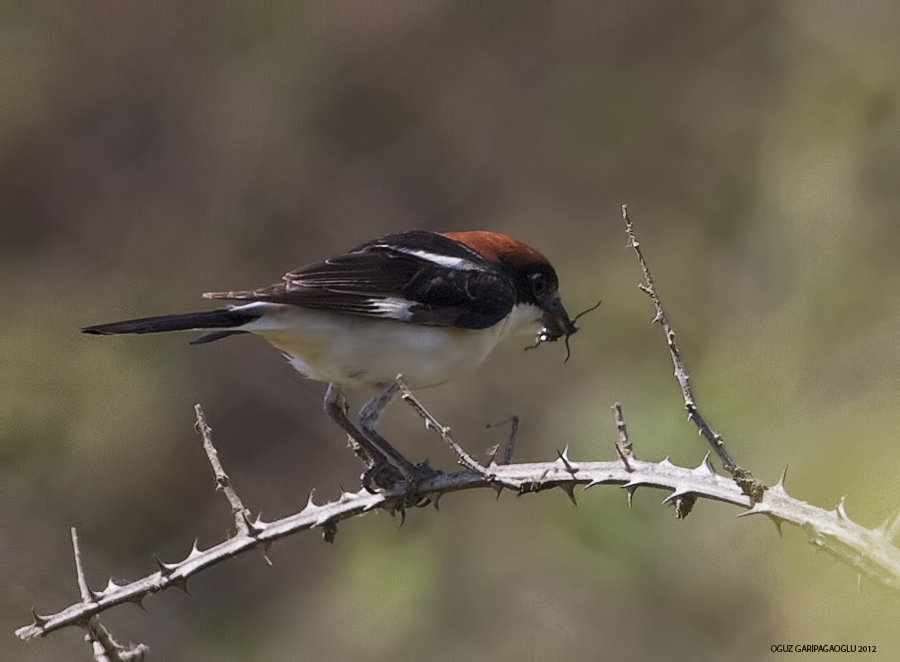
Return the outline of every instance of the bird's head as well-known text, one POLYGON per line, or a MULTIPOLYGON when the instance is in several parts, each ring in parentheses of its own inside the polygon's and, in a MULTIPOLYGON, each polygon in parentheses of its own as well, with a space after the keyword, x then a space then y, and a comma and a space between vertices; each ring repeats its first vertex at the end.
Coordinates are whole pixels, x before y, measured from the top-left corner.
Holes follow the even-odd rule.
POLYGON ((447 236, 459 241, 474 250, 487 260, 494 263, 509 276, 516 289, 516 306, 533 308, 541 326, 536 338, 537 344, 555 341, 563 337, 567 339, 578 330, 559 297, 559 281, 555 270, 545 257, 533 248, 507 235, 485 231, 468 231, 470 232, 447 233, 447 236))

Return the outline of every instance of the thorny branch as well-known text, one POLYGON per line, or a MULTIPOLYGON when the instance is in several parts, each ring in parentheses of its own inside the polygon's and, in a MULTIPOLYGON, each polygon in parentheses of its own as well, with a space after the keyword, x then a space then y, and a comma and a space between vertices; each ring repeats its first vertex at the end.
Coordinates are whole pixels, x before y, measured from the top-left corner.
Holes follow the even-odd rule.
MULTIPOLYGON (((133 660, 142 661, 149 648, 142 644, 129 648, 117 643, 105 626, 101 623, 98 615, 94 615, 84 620, 83 625, 86 632, 85 639, 92 647, 95 662, 127 662, 133 660)), ((80 546, 76 529, 72 527, 71 533, 78 585, 83 603, 88 603, 95 599, 99 594, 90 589, 83 568, 80 546)), ((39 623, 40 617, 35 613, 35 622, 39 623)))
MULTIPOLYGON (((697 497, 725 502, 746 509, 741 515, 765 515, 778 525, 785 521, 802 527, 810 534, 810 542, 830 551, 876 581, 900 591, 900 549, 891 542, 889 522, 876 530, 869 530, 849 519, 842 501, 835 510, 826 511, 789 496, 785 490, 783 479, 765 493, 762 501, 754 503, 731 479, 715 474, 707 459, 694 469, 675 466, 666 459, 657 463, 629 459, 627 468, 622 460, 606 462, 576 462, 563 455, 554 462, 501 465, 492 464, 489 471, 500 481, 521 484, 518 494, 542 491, 559 487, 568 493, 576 486, 618 485, 633 493, 639 486, 670 490, 663 503, 674 503, 678 498, 697 497)), ((298 532, 320 527, 326 536, 334 535, 338 522, 376 510, 394 510, 406 497, 401 487, 373 494, 363 489, 356 493, 345 492, 336 500, 318 506, 311 497, 306 507, 298 513, 270 522, 255 520, 250 533, 240 532, 216 546, 200 551, 195 545, 185 559, 174 563, 159 563, 159 570, 123 586, 110 582, 106 589, 51 615, 35 615, 35 622, 16 631, 21 639, 33 639, 67 626, 84 625, 103 611, 127 602, 140 603, 146 596, 173 587, 184 587, 188 578, 220 562, 298 532)), ((434 501, 446 493, 496 486, 496 482, 468 471, 438 475, 421 482, 420 492, 434 501)))
POLYGON ((626 204, 621 206, 630 245, 635 251, 643 272, 644 282, 640 287, 651 299, 657 311, 652 323, 659 323, 663 328, 675 371, 675 376, 680 384, 688 417, 697 427, 700 434, 706 438, 720 459, 726 471, 730 473, 743 491, 755 501, 761 500, 765 487, 761 482, 755 479, 749 471, 738 466, 727 452, 722 435, 712 430, 701 413, 695 399, 690 382, 690 377, 685 368, 676 341, 675 333, 670 325, 657 292, 647 264, 635 235, 632 223, 629 217, 626 204))
MULTIPOLYGON (((401 391, 401 398, 412 406, 412 407, 425 421, 427 428, 437 431, 447 445, 456 456, 459 464, 472 473, 480 477, 489 483, 495 483, 500 486, 515 490, 519 490, 522 484, 509 481, 498 476, 480 464, 450 437, 450 428, 441 424, 424 406, 421 402, 410 390, 403 380, 401 375, 397 375, 397 382, 401 391)), ((511 437, 511 445, 514 444, 515 437, 511 437)))
MULTIPOLYGON (((499 461, 483 467, 454 442, 446 429, 403 384, 404 397, 453 450, 465 471, 430 476, 417 486, 426 503, 436 504, 443 494, 478 488, 509 489, 520 495, 559 487, 574 501, 575 486, 619 485, 627 491, 629 504, 638 486, 671 491, 662 502, 675 504, 676 515, 683 518, 700 497, 728 503, 745 509, 739 516, 765 515, 780 529, 784 521, 801 527, 809 534, 811 543, 827 550, 881 584, 900 592, 900 550, 894 542, 900 534, 900 514, 873 530, 857 524, 848 517, 843 498, 834 510, 827 511, 789 496, 784 487, 784 476, 768 490, 735 464, 725 450, 721 436, 711 430, 698 411, 674 336, 663 310, 624 206, 626 228, 645 275, 644 289, 651 297, 658 311, 655 320, 662 324, 690 418, 715 449, 733 479, 716 474, 709 462, 709 453, 698 467, 690 469, 673 465, 668 459, 658 463, 637 460, 619 403, 613 407, 618 433, 616 462, 574 462, 564 450, 555 462, 511 464, 519 419, 512 419, 512 432, 499 461)), ((142 644, 128 650, 115 642, 99 621, 98 614, 128 601, 141 605, 146 596, 174 587, 186 589, 187 579, 216 564, 255 548, 265 552, 272 541, 318 527, 327 541, 333 541, 340 521, 378 510, 394 513, 409 502, 403 486, 373 494, 366 490, 343 492, 337 500, 318 506, 311 497, 301 512, 270 522, 249 519, 248 512, 231 486, 219 459, 200 405, 195 408, 198 428, 218 486, 231 504, 236 532, 221 543, 201 552, 195 543, 185 559, 169 564, 156 559, 157 571, 128 584, 118 585, 112 581, 100 592, 89 589, 83 570, 76 532, 72 533, 81 600, 57 613, 43 616, 33 611, 33 623, 15 631, 21 639, 33 639, 70 625, 84 627, 98 662, 141 659, 148 649, 142 644)))
POLYGON ((237 531, 244 534, 250 533, 249 512, 245 507, 235 491, 230 485, 230 481, 219 460, 217 451, 211 440, 211 429, 207 423, 201 405, 195 405, 196 427, 203 440, 203 446, 215 475, 217 490, 221 490, 226 497, 231 507, 237 531))

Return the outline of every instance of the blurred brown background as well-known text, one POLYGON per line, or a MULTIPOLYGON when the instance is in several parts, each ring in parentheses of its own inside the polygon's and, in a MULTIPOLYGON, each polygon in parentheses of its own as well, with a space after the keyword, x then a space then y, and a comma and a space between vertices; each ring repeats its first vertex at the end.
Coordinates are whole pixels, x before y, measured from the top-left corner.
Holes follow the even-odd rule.
MULTIPOLYGON (((696 465, 707 450, 685 418, 667 352, 624 238, 619 205, 629 206, 706 412, 739 461, 770 484, 790 464, 787 486, 796 497, 830 508, 845 494, 851 517, 873 527, 900 507, 900 308, 900 7, 887 3, 473 3, 281 3, 5 3, 0 12, 0 370, 0 659, 81 660, 90 656, 76 629, 25 644, 12 637, 31 609, 54 611, 77 599, 68 527, 78 526, 91 584, 134 579, 154 571, 152 554, 179 560, 197 535, 203 548, 220 541, 230 519, 193 429, 193 403, 204 404, 223 462, 248 505, 270 519, 300 509, 312 487, 322 500, 358 483, 359 467, 319 408, 324 386, 302 380, 272 349, 249 337, 189 348, 189 334, 95 339, 77 333, 83 324, 202 308, 201 291, 269 285, 285 271, 397 229, 487 229, 513 233, 552 258, 570 311, 604 300, 573 340, 573 360, 564 365, 561 345, 525 354, 512 342, 470 378, 420 395, 469 451, 480 454, 506 436, 484 424, 523 414, 519 461, 550 459, 566 444, 575 460, 614 458, 611 403, 622 401, 638 456, 696 465)), ((630 511, 620 489, 600 488, 579 495, 577 510, 560 491, 519 499, 476 492, 446 498, 440 511, 411 511, 403 528, 384 513, 343 524, 333 547, 312 532, 277 543, 270 552, 274 568, 250 554, 192 580, 193 599, 175 591, 147 599, 148 614, 126 604, 103 619, 120 639, 147 642, 153 660, 768 659, 772 643, 873 644, 890 657, 900 655, 899 600, 807 544, 802 531, 787 528, 782 541, 768 521, 736 520, 731 507, 702 501, 686 522, 675 521, 660 492, 640 491, 630 511)), ((408 455, 451 468, 452 458, 409 410, 395 405, 384 428, 408 455)))

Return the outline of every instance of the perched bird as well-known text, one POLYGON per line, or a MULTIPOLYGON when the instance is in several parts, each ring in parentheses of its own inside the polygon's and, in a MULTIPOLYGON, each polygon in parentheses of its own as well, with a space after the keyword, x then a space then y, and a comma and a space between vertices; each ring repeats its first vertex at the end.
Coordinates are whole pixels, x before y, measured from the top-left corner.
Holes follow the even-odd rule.
POLYGON ((374 430, 379 416, 395 394, 398 373, 411 388, 424 388, 446 383, 476 368, 503 338, 524 333, 537 333, 537 343, 566 338, 578 330, 559 298, 557 273, 546 259, 534 249, 507 235, 485 231, 449 232, 410 231, 379 237, 338 256, 287 273, 279 284, 256 290, 205 293, 203 297, 237 302, 217 310, 143 318, 86 327, 81 330, 89 334, 137 334, 184 330, 207 330, 191 344, 205 343, 236 334, 251 333, 262 337, 281 351, 294 367, 309 378, 329 383, 325 399, 325 412, 351 435, 369 465, 364 484, 386 468, 413 484, 423 476, 423 468, 408 461, 374 430), (379 389, 360 411, 357 428, 348 418, 343 388, 379 389))

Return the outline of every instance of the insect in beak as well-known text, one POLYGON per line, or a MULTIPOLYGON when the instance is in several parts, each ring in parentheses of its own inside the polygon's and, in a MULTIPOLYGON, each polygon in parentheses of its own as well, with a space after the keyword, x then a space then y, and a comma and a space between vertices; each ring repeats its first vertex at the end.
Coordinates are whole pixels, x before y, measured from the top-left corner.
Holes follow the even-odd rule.
POLYGON ((563 314, 551 317, 541 330, 536 337, 535 343, 525 348, 526 350, 533 349, 547 342, 554 342, 563 337, 566 350, 566 357, 563 363, 568 362, 571 355, 569 340, 570 336, 577 332, 578 328, 576 322, 586 314, 596 310, 601 304, 603 300, 599 300, 596 304, 580 312, 571 320, 569 320, 562 305, 558 304, 563 314))

